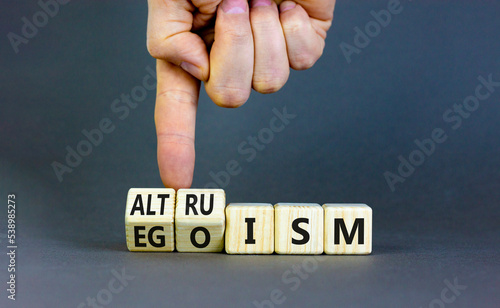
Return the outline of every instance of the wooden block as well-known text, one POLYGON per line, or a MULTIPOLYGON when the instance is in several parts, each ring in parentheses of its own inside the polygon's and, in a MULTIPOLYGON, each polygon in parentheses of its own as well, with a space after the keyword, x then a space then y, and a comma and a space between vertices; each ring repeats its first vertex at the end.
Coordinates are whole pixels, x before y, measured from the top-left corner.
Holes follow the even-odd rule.
POLYGON ((324 204, 323 206, 325 213, 325 232, 324 237, 325 241, 324 245, 326 254, 370 254, 372 250, 372 210, 367 204, 324 204))
POLYGON ((224 246, 225 216, 225 194, 223 189, 179 189, 177 193, 175 220, 176 244, 177 251, 182 252, 219 252, 223 250, 224 246))
POLYGON ((225 249, 228 254, 272 254, 274 251, 274 208, 271 204, 261 203, 231 203, 226 208, 226 224, 225 249))
POLYGON ((174 243, 174 210, 175 190, 164 188, 131 188, 128 193, 125 217, 126 235, 127 246, 130 251, 173 251, 175 246, 174 243))
POLYGON ((279 203, 274 206, 275 210, 275 249, 278 254, 319 254, 323 253, 323 235, 324 231, 323 226, 324 221, 323 216, 323 209, 319 204, 311 203, 279 203))

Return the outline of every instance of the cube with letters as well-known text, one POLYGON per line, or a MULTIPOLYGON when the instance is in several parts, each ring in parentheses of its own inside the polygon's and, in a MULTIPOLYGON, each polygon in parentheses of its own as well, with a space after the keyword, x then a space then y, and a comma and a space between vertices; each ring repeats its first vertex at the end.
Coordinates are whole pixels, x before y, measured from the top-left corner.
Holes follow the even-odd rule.
POLYGON ((324 231, 323 226, 324 222, 323 213, 323 209, 319 204, 313 203, 279 203, 275 205, 275 251, 279 254, 319 254, 323 253, 323 237, 324 231))
POLYGON ((226 252, 230 254, 272 254, 274 251, 274 209, 273 205, 265 203, 231 203, 226 208, 226 224, 225 247, 226 252))
POLYGON ((178 189, 177 194, 175 220, 176 248, 178 252, 219 252, 223 250, 224 246, 225 218, 225 192, 221 189, 178 189))
POLYGON ((325 226, 324 241, 325 253, 330 254, 370 254, 372 250, 372 210, 367 204, 324 204, 323 206, 325 213, 325 226))
POLYGON ((173 251, 175 247, 174 242, 174 221, 175 193, 175 189, 159 188, 131 188, 128 193, 127 199, 125 219, 127 248, 131 251, 173 251))

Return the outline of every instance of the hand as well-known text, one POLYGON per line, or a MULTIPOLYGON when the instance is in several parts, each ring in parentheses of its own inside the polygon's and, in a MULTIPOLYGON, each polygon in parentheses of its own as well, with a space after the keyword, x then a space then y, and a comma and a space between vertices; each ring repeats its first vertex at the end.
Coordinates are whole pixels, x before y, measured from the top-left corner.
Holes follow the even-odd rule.
POLYGON ((335 0, 312 0, 282 1, 278 6, 265 0, 252 0, 250 4, 245 0, 149 0, 148 33, 148 51, 157 59, 157 75, 158 85, 155 115, 158 143, 158 160, 161 177, 165 186, 177 189, 190 187, 194 170, 195 153, 194 146, 196 112, 201 79, 205 82, 206 92, 217 105, 225 107, 238 107, 248 99, 252 88, 261 93, 271 93, 280 89, 287 81, 290 67, 297 69, 306 69, 312 66, 322 54, 327 31, 331 25, 335 0))

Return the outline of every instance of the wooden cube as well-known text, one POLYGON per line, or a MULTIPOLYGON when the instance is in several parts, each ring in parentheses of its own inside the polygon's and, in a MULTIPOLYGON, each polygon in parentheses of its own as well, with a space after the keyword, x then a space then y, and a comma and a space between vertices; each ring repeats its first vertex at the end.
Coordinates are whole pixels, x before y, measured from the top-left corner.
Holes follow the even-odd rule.
POLYGON ((173 251, 175 246, 174 243, 174 215, 175 193, 175 189, 159 188, 131 188, 128 193, 125 217, 126 235, 127 246, 130 251, 173 251))
POLYGON ((319 254, 323 253, 323 236, 324 232, 323 225, 324 221, 323 214, 323 209, 319 204, 311 203, 279 203, 274 206, 275 210, 275 251, 279 254, 319 254))
POLYGON ((177 193, 175 220, 176 246, 178 252, 219 252, 223 250, 224 246, 225 216, 225 194, 223 189, 179 189, 177 193))
POLYGON ((372 250, 372 210, 367 204, 324 204, 323 206, 325 213, 325 228, 324 241, 325 253, 330 254, 370 254, 372 250))
POLYGON ((226 224, 225 249, 228 254, 272 254, 274 251, 274 208, 271 204, 261 203, 231 203, 226 208, 226 224))

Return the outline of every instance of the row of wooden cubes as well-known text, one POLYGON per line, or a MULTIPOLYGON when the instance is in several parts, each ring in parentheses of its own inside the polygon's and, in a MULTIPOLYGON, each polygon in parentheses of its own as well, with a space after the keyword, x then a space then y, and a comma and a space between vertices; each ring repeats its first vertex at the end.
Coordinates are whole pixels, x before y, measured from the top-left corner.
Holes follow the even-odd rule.
POLYGON ((230 254, 304 254, 370 254, 372 249, 372 209, 364 204, 325 204, 321 206, 315 203, 279 203, 275 205, 260 203, 231 203, 226 206, 225 193, 223 189, 181 189, 177 191, 166 188, 131 188, 128 193, 125 218, 127 247, 131 251, 164 251, 168 252, 176 250, 180 252, 220 252, 225 249, 230 254))

